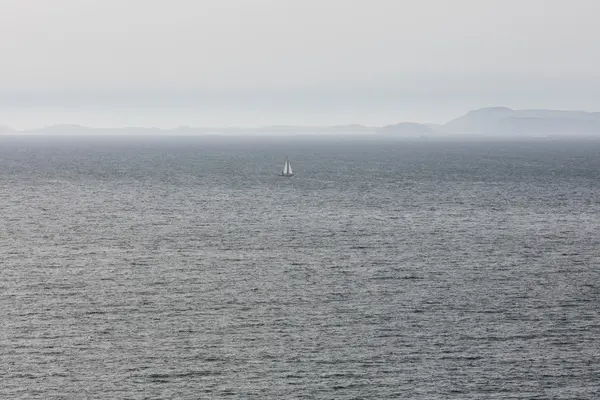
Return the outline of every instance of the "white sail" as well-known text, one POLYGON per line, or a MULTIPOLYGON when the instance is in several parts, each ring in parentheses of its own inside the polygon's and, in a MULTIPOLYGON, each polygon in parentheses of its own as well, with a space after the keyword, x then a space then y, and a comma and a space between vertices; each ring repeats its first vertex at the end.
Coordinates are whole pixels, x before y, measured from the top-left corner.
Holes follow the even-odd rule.
POLYGON ((284 166, 282 170, 282 175, 287 176, 292 176, 293 174, 292 170, 291 165, 288 159, 286 157, 284 164, 284 166))

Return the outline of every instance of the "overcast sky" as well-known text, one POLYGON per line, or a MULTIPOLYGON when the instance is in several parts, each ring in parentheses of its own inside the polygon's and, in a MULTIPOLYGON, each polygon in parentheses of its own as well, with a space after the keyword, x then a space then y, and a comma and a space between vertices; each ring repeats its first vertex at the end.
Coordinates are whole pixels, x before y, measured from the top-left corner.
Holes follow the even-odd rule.
POLYGON ((444 122, 473 108, 496 105, 518 108, 555 108, 600 111, 600 0, 161 0, 0 0, 0 124, 26 127, 65 122, 105 126, 132 124, 171 126, 181 124, 209 126, 293 123, 315 124, 360 123, 379 125, 401 121, 444 122))

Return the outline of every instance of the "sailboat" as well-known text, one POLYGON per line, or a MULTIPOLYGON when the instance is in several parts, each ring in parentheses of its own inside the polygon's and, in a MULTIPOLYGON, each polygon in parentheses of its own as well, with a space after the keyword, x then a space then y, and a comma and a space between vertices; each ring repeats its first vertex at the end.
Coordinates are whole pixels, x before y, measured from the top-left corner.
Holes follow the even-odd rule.
POLYGON ((287 157, 286 157, 282 171, 280 175, 283 176, 289 177, 293 176, 291 165, 287 157))

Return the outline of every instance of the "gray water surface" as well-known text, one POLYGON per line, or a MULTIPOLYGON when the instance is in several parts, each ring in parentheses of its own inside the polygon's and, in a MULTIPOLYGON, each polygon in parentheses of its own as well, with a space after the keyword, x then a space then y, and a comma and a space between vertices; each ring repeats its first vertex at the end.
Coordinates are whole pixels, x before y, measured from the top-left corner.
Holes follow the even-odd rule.
POLYGON ((160 139, 1 137, 0 146, 0 399, 213 399, 595 399, 600 394, 600 141, 442 142, 317 138, 271 139, 196 138, 160 139), (289 155, 296 177, 277 177, 285 156, 289 155))

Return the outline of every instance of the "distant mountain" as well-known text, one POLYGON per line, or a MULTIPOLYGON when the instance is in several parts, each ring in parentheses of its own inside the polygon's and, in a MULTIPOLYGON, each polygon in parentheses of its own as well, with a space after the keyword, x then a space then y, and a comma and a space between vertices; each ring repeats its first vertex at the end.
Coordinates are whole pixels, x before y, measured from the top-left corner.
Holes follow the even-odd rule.
POLYGON ((81 132, 87 129, 91 129, 84 126, 73 124, 56 124, 58 125, 53 125, 35 129, 31 129, 22 131, 22 132, 27 133, 57 133, 61 134, 68 133, 76 133, 81 132))
MULTIPOLYGON (((236 127, 214 128, 201 128, 185 126, 181 126, 170 129, 165 129, 153 127, 138 127, 106 128, 95 128, 72 124, 59 124, 49 126, 21 131, 21 133, 58 134, 104 134, 135 135, 146 134, 150 135, 159 134, 211 134, 242 135, 250 133, 261 135, 296 134, 354 134, 373 133, 377 128, 355 124, 347 125, 313 126, 275 125, 253 128, 236 127)), ((20 132, 14 130, 10 132, 20 132)))
POLYGON ((450 121, 441 127, 441 131, 452 133, 483 133, 488 131, 503 119, 513 115, 514 111, 505 107, 494 107, 490 108, 486 108, 470 111, 465 115, 450 121))
POLYGON ((142 134, 159 133, 163 131, 159 128, 145 127, 133 127, 111 128, 95 128, 74 124, 57 124, 38 128, 21 131, 21 132, 26 133, 57 134, 75 134, 98 133, 112 133, 133 134, 137 134, 144 133, 142 134))
POLYGON ((443 124, 425 123, 424 125, 428 127, 437 132, 438 131, 440 131, 443 126, 443 124))
POLYGON ((515 110, 505 107, 489 107, 471 111, 442 125, 405 122, 379 127, 375 127, 356 124, 342 125, 318 126, 275 125, 251 128, 237 127, 215 128, 201 128, 185 126, 169 129, 149 127, 95 128, 72 124, 62 124, 20 131, 4 126, 0 126, 0 133, 47 134, 74 134, 117 135, 123 136, 132 135, 196 135, 217 134, 233 136, 252 135, 263 135, 272 136, 292 134, 335 135, 370 134, 403 137, 439 137, 445 135, 469 135, 515 137, 564 136, 600 136, 600 112, 592 112, 536 109, 524 110, 515 110))
POLYGON ((462 134, 468 134, 534 136, 568 135, 572 136, 591 135, 600 135, 600 113, 592 113, 580 111, 548 110, 514 110, 504 107, 492 107, 471 111, 465 115, 453 120, 442 126, 440 130, 445 133, 462 134))
POLYGON ((245 131, 250 131, 254 133, 291 133, 295 134, 306 133, 311 133, 315 134, 322 133, 335 133, 342 134, 365 133, 370 133, 374 132, 376 128, 355 124, 349 125, 316 126, 301 126, 279 125, 274 125, 250 129, 245 129, 245 131))
POLYGON ((408 122, 403 122, 393 125, 388 125, 378 129, 377 132, 379 134, 394 135, 403 136, 421 136, 434 134, 436 131, 431 127, 423 124, 408 122))

